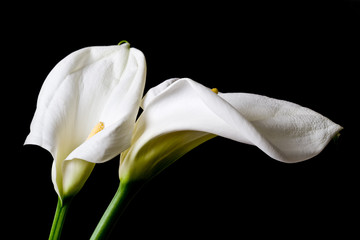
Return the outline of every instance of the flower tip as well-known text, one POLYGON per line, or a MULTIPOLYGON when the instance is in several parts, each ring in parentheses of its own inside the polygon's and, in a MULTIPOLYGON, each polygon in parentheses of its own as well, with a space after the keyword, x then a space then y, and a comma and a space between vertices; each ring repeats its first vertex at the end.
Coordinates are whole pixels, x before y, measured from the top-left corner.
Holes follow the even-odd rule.
POLYGON ((130 43, 128 41, 124 40, 120 41, 118 44, 119 46, 126 43, 127 44, 130 46, 130 43))

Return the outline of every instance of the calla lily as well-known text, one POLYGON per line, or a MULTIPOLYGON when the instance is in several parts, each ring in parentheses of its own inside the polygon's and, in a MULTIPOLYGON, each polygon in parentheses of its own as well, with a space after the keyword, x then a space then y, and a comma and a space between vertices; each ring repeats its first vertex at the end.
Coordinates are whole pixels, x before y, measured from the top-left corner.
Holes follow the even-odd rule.
POLYGON ((241 93, 219 93, 216 88, 212 90, 190 79, 171 79, 149 90, 142 102, 143 112, 136 124, 131 147, 122 153, 119 171, 120 181, 127 181, 146 180, 157 174, 180 157, 198 145, 214 137, 219 136, 243 143, 254 145, 271 157, 282 162, 293 163, 308 159, 320 153, 328 143, 342 128, 325 117, 309 109, 293 103, 253 94, 241 93))
POLYGON ((100 221, 91 238, 92 239, 102 239, 108 235, 116 221, 143 184, 192 149, 204 142, 217 136, 248 144, 255 145, 272 158, 283 162, 292 163, 306 160, 320 153, 327 144, 342 128, 325 117, 309 109, 293 103, 253 94, 241 93, 221 93, 216 89, 210 89, 190 79, 170 79, 149 90, 143 99, 142 106, 144 110, 136 123, 131 143, 131 147, 121 154, 119 171, 120 183, 119 188, 100 221))
POLYGON ((146 63, 143 53, 126 43, 118 46, 90 47, 84 48, 72 53, 60 61, 48 75, 42 87, 38 98, 37 107, 30 127, 31 131, 24 144, 35 144, 49 151, 53 158, 52 179, 56 192, 61 200, 75 195, 82 187, 89 176, 95 164, 108 161, 129 147, 133 128, 144 88, 146 73, 146 63))

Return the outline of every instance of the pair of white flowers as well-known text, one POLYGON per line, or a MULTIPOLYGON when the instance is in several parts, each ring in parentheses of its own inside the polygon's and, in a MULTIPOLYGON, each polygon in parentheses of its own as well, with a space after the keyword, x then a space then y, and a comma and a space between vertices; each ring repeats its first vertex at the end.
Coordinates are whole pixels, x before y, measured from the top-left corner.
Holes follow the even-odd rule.
POLYGON ((96 47, 85 48, 72 53, 57 64, 47 77, 40 92, 34 117, 31 124, 31 130, 24 144, 39 145, 51 153, 53 158, 52 179, 55 189, 60 199, 65 199, 74 196, 82 188, 96 163, 106 162, 121 153, 119 172, 120 181, 127 182, 149 179, 164 169, 180 157, 198 145, 214 137, 219 136, 247 144, 255 145, 272 158, 289 163, 306 160, 320 153, 330 140, 340 131, 341 127, 318 113, 293 103, 253 94, 241 93, 222 93, 208 88, 190 79, 170 79, 149 90, 142 99, 146 75, 146 63, 143 53, 126 43, 118 46, 96 47), (144 109, 140 117, 135 120, 140 106, 144 109))

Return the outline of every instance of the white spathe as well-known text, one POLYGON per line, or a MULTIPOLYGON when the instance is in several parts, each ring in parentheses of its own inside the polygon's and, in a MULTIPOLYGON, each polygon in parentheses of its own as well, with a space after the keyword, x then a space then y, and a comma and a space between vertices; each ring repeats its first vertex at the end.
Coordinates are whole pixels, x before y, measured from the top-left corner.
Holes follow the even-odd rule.
POLYGON ((90 174, 95 163, 108 161, 129 147, 133 128, 141 99, 144 90, 146 74, 146 62, 143 53, 127 44, 99 47, 89 47, 81 49, 72 53, 59 62, 48 75, 39 94, 36 110, 30 128, 30 133, 26 139, 25 144, 33 144, 38 145, 49 151, 54 159, 52 173, 52 178, 55 189, 61 199, 76 194, 81 188, 90 174), (87 140, 88 135, 99 122, 104 123, 104 129, 87 140))
POLYGON ((157 174, 177 159, 198 145, 216 136, 221 136, 236 141, 257 146, 269 156, 282 162, 293 163, 308 159, 320 153, 327 144, 342 128, 325 117, 309 109, 290 102, 253 94, 241 93, 214 93, 208 88, 190 79, 170 79, 149 90, 142 102, 144 110, 136 124, 131 147, 122 153, 119 171, 120 180, 126 181, 148 179, 157 174))

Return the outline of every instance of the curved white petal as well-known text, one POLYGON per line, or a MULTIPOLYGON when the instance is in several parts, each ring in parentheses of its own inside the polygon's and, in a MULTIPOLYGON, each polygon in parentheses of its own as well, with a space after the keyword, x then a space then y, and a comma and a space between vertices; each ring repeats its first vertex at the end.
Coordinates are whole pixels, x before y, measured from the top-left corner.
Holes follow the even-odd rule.
MULTIPOLYGON (((185 142, 190 145, 199 138, 210 138, 214 135, 225 137, 237 141, 257 146, 271 157, 284 162, 295 162, 304 160, 312 157, 320 152, 334 135, 341 127, 319 114, 311 110, 292 103, 257 95, 236 93, 232 94, 215 94, 208 88, 189 79, 181 79, 176 81, 172 80, 151 91, 151 95, 145 95, 144 104, 145 109, 137 123, 131 148, 121 155, 120 178, 146 177, 151 176, 148 169, 145 174, 139 172, 141 168, 147 169, 152 168, 158 169, 155 165, 167 163, 159 163, 156 158, 172 159, 168 155, 181 150, 177 149, 182 147, 181 142, 185 142), (169 143, 165 144, 156 140, 165 139, 169 142, 178 135, 183 136, 181 141, 175 140, 178 143, 170 147, 166 147, 169 143), (146 157, 148 151, 157 158, 146 157), (156 149, 160 149, 164 153, 155 153, 156 149)), ((190 149, 186 149, 183 154, 190 149)))
POLYGON ((296 162, 308 159, 320 153, 334 136, 337 133, 343 128, 317 112, 312 110, 287 101, 279 100, 260 95, 243 93, 219 93, 219 96, 228 102, 251 123, 258 132, 261 133, 261 139, 259 143, 254 140, 250 143, 256 145, 271 157, 284 162, 296 162))
POLYGON ((169 79, 148 90, 148 91, 144 97, 141 102, 141 106, 144 110, 148 104, 149 103, 158 95, 162 93, 162 92, 176 81, 180 79, 178 78, 172 78, 170 79, 169 79))
POLYGON ((30 132, 24 144, 36 144, 48 150, 54 158, 53 179, 58 193, 62 192, 75 182, 82 186, 86 179, 79 179, 76 175, 88 176, 92 169, 92 163, 84 164, 80 161, 97 162, 107 161, 129 147, 132 131, 145 83, 146 67, 145 58, 139 50, 132 48, 127 43, 119 46, 91 47, 81 49, 69 55, 57 64, 47 77, 39 94, 36 111, 30 127, 30 132), (100 121, 106 126, 103 130, 87 141, 86 140, 93 127, 100 121))
POLYGON ((90 139, 84 142, 73 151, 66 159, 67 160, 75 159, 75 158, 85 160, 89 162, 98 163, 108 161, 130 146, 131 139, 133 128, 138 111, 145 84, 146 72, 146 64, 144 55, 137 49, 131 48, 125 69, 119 80, 118 84, 109 92, 106 101, 102 106, 102 110, 98 120, 104 122, 105 128, 90 139))
POLYGON ((90 47, 81 49, 70 54, 58 63, 49 74, 45 80, 38 97, 37 107, 30 128, 30 132, 24 144, 36 144, 48 150, 55 157, 59 139, 59 131, 64 135, 73 135, 77 136, 75 140, 78 143, 85 139, 91 130, 98 121, 109 91, 114 87, 114 75, 109 71, 116 65, 119 78, 126 64, 129 53, 129 46, 124 44, 120 46, 96 47, 90 47))

